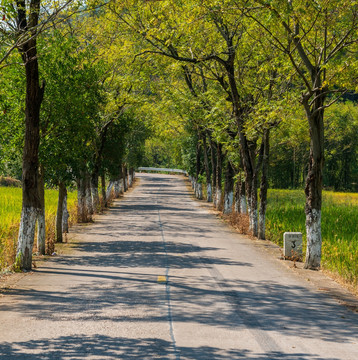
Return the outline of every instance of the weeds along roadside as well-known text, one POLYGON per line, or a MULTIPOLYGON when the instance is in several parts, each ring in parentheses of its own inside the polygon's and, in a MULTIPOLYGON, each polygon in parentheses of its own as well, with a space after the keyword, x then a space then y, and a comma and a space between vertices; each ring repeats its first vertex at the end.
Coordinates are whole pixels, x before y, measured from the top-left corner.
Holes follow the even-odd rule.
MULTIPOLYGON (((22 198, 22 188, 6 187, 0 187, 0 271, 8 268, 12 266, 14 262, 16 253, 17 239, 21 214, 22 198)), ((46 190, 45 195, 46 225, 46 254, 52 254, 54 250, 55 230, 55 221, 57 209, 58 191, 56 190, 46 190)), ((77 198, 77 193, 68 191, 68 210, 70 215, 69 220, 69 226, 75 223, 77 218, 77 208, 76 204, 77 198)), ((34 251, 36 251, 36 240, 34 246, 34 251)))
MULTIPOLYGON (((330 191, 323 191, 322 216, 322 268, 331 272, 356 288, 358 285, 358 193, 342 193, 330 191)), ((268 200, 266 216, 266 238, 283 248, 283 236, 284 232, 301 232, 303 236, 303 252, 305 256, 306 248, 305 210, 305 196, 303 190, 286 190, 270 189, 268 192, 268 200)), ((231 218, 230 222, 240 233, 249 234, 249 223, 248 216, 240 214, 234 214, 231 218)), ((203 185, 204 200, 206 196, 206 187, 203 185)))
MULTIPOLYGON (((355 286, 358 286, 358 193, 339 193, 323 191, 322 216, 322 268, 330 271, 338 275, 346 281, 355 286)), ((300 190, 275 190, 271 189, 268 194, 268 201, 266 219, 266 224, 267 238, 283 247, 283 232, 302 232, 303 236, 303 250, 305 254, 306 246, 305 215, 304 211, 305 203, 305 199, 304 192, 300 190)))

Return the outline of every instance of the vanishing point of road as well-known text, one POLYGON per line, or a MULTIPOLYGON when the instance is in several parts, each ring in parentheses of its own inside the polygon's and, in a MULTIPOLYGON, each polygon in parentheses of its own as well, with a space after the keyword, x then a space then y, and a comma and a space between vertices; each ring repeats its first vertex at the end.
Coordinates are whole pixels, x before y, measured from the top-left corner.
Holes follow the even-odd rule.
POLYGON ((226 359, 256 359, 315 360, 358 359, 358 315, 318 290, 248 238, 233 231, 208 208, 192 198, 183 177, 155 174, 139 174, 139 184, 105 214, 98 216, 95 224, 75 228, 76 246, 69 254, 55 257, 25 276, 0 296, 0 359, 185 359, 226 359))

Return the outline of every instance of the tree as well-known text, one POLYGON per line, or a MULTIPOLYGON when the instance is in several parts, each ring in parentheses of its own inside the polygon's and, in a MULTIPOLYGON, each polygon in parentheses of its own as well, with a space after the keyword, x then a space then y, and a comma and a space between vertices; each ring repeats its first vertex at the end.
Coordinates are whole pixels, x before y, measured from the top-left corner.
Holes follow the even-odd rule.
POLYGON ((305 189, 306 199, 306 220, 307 246, 305 268, 310 269, 316 269, 320 267, 321 257, 321 221, 322 187, 324 159, 324 110, 337 101, 344 92, 356 85, 349 80, 353 70, 355 70, 358 20, 358 6, 357 2, 332 0, 312 2, 288 1, 284 7, 280 1, 267 2, 258 0, 256 9, 242 7, 243 13, 260 25, 266 32, 271 42, 275 44, 276 49, 285 55, 300 82, 301 95, 299 100, 304 108, 309 126, 310 138, 310 155, 305 189))
POLYGON ((16 5, 17 11, 17 26, 19 30, 19 36, 28 33, 28 39, 18 48, 25 66, 26 78, 25 125, 25 138, 23 155, 22 178, 23 190, 22 211, 18 241, 16 260, 19 267, 26 270, 32 269, 32 251, 34 236, 36 219, 39 213, 41 207, 40 198, 38 191, 38 166, 39 168, 38 154, 40 135, 39 129, 40 123, 40 107, 43 99, 44 91, 44 83, 40 87, 39 80, 36 33, 39 22, 40 0, 33 0, 28 4, 24 1, 18 1, 16 5))

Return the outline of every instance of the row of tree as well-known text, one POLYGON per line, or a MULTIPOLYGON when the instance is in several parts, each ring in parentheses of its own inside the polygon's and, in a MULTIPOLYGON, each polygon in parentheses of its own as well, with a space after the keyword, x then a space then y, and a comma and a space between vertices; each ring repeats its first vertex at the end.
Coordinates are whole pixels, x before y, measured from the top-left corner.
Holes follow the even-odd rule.
POLYGON ((300 186, 305 178, 307 246, 306 268, 314 269, 320 267, 321 245, 321 210, 323 178, 333 187, 346 187, 354 182, 357 119, 355 106, 341 103, 357 86, 358 5, 356 1, 347 0, 287 1, 276 0, 172 1, 165 0, 140 2, 132 0, 101 2, 67 3, 67 10, 58 15, 59 9, 45 4, 42 9, 40 0, 14 3, 5 8, 7 21, 2 33, 3 44, 1 62, 2 82, 7 90, 0 94, 6 128, 0 150, 8 160, 2 162, 5 169, 16 168, 16 151, 24 141, 22 172, 24 197, 23 214, 19 235, 18 260, 24 268, 31 266, 28 261, 35 221, 42 208, 38 190, 39 169, 44 168, 44 181, 60 187, 77 179, 80 199, 86 188, 92 188, 94 203, 98 202, 98 177, 106 173, 111 178, 119 178, 124 164, 133 167, 143 160, 143 164, 180 163, 189 171, 194 180, 198 196, 202 196, 201 183, 207 183, 207 200, 218 206, 223 203, 225 212, 235 210, 248 212, 252 234, 265 239, 265 217, 270 157, 273 168, 271 182, 280 186, 284 177, 294 186, 300 186), (326 175, 324 171, 325 146, 328 161, 326 175), (337 155, 337 146, 343 146, 344 152, 337 155), (14 66, 20 59, 23 66, 14 66), (25 124, 20 120, 25 112, 25 124), (10 51, 14 48, 19 50, 19 54, 10 51), (40 77, 47 81, 40 85, 40 77), (150 126, 148 119, 156 119, 150 126), (155 136, 148 140, 149 133, 155 136))
POLYGON ((31 269, 35 229, 37 224, 37 249, 40 254, 45 254, 45 186, 59 188, 59 194, 56 227, 56 242, 62 242, 62 225, 66 226, 66 189, 77 184, 78 202, 78 221, 83 222, 89 221, 93 213, 100 211, 113 191, 116 197, 130 186, 133 180, 134 169, 140 163, 143 153, 145 140, 150 134, 150 124, 147 115, 133 112, 133 93, 141 90, 121 80, 129 75, 126 68, 117 66, 120 60, 115 48, 109 48, 110 43, 117 42, 117 36, 107 37, 98 23, 100 14, 98 4, 91 8, 89 3, 84 7, 69 1, 66 7, 52 9, 52 4, 42 4, 40 0, 7 2, 5 10, 5 20, 2 24, 0 96, 1 115, 0 138, 0 169, 2 174, 22 178, 23 199, 21 220, 17 247, 16 266, 22 269, 31 269), (101 179, 102 197, 99 196, 99 179, 101 179))
MULTIPOLYGON (((131 0, 110 4, 110 17, 131 38, 137 53, 135 58, 157 63, 156 76, 165 80, 165 84, 157 84, 160 98, 164 108, 177 114, 178 121, 167 121, 167 127, 182 128, 188 133, 187 144, 196 153, 184 150, 188 168, 198 188, 197 195, 201 196, 200 185, 203 175, 206 180, 208 201, 213 197, 216 206, 222 202, 222 175, 225 177, 224 211, 232 211, 234 179, 237 179, 237 211, 243 203, 239 200, 245 193, 252 234, 261 238, 265 238, 265 218, 270 148, 276 150, 273 159, 278 162, 280 154, 294 148, 293 164, 279 164, 286 170, 292 168, 290 176, 293 185, 300 184, 305 173, 307 247, 305 267, 311 269, 319 268, 321 255, 321 214, 326 132, 332 145, 339 140, 340 125, 344 120, 337 121, 325 118, 326 109, 340 102, 348 94, 355 91, 357 84, 358 2, 330 0, 308 1, 248 1, 244 0, 171 2, 167 1, 139 3, 131 0), (277 133, 289 125, 293 134, 305 128, 308 147, 298 145, 299 154, 294 146, 287 147, 284 141, 270 146, 270 139, 277 139, 277 133), (157 71, 165 63, 165 76, 157 71), (260 188, 260 207, 258 211, 258 188, 260 188), (305 161, 304 166, 297 166, 297 157, 300 165, 305 161)), ((344 172, 350 172, 347 163, 355 158, 356 144, 349 143, 347 153, 337 157, 333 149, 328 149, 327 157, 333 157, 330 182, 333 187, 343 186, 352 181, 344 172)), ((345 120, 351 120, 347 106, 345 120)))

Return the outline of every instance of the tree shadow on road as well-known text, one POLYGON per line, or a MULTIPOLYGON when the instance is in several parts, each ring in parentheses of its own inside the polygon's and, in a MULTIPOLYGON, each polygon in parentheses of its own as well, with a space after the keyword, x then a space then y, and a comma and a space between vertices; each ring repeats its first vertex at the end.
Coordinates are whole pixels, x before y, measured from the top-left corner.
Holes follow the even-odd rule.
POLYGON ((322 358, 317 356, 300 353, 285 354, 281 352, 255 353, 245 349, 240 350, 232 349, 225 350, 214 347, 207 346, 189 347, 178 347, 177 358, 173 352, 171 343, 161 339, 151 338, 133 339, 129 338, 104 336, 103 335, 87 336, 75 335, 77 336, 66 336, 53 339, 44 339, 0 344, 0 358, 3 360, 36 360, 41 359, 45 360, 62 359, 78 360, 87 358, 128 360, 133 359, 149 360, 154 359, 170 359, 215 360, 238 360, 242 359, 253 360, 281 359, 284 360, 339 360, 330 357, 322 358))
MULTIPOLYGON (((255 271, 251 263, 213 255, 219 248, 211 245, 211 222, 200 223, 210 215, 194 212, 185 205, 158 204, 156 208, 136 204, 132 205, 122 203, 111 211, 115 220, 103 221, 86 230, 88 241, 78 244, 75 254, 53 259, 52 264, 40 267, 39 272, 53 275, 53 282, 68 278, 67 288, 52 290, 50 285, 47 290, 22 288, 9 290, 8 295, 23 300, 4 304, 0 310, 16 312, 29 319, 59 322, 76 321, 83 323, 105 321, 114 328, 122 323, 160 323, 168 327, 168 293, 174 323, 184 323, 188 326, 203 325, 223 329, 249 331, 255 339, 265 336, 269 344, 272 331, 303 339, 317 339, 338 344, 356 342, 358 331, 358 316, 346 313, 345 309, 322 295, 301 286, 283 285, 273 279, 254 282, 224 278, 219 271, 222 266, 231 269, 233 273, 240 271, 255 271), (186 236, 193 238, 206 237, 205 247, 184 242, 186 236), (168 283, 158 283, 158 275, 166 275, 166 268, 170 269, 168 283), (160 222, 151 218, 159 212, 165 215, 160 222), (175 275, 175 269, 183 270, 181 277, 175 275), (163 234, 174 241, 161 239, 163 234), (200 272, 204 267, 208 271, 200 272), (174 219, 176 208, 178 213, 174 219)), ((0 359, 81 359, 93 356, 102 359, 173 359, 172 343, 158 338, 132 339, 128 337, 118 337, 100 335, 92 336, 80 335, 0 344, 0 359)), ((239 350, 205 346, 179 347, 181 359, 205 360, 214 359, 222 360, 241 359, 257 360, 272 359, 299 360, 338 360, 333 358, 303 353, 286 353, 268 350, 258 353, 251 352, 237 338, 239 350)))

